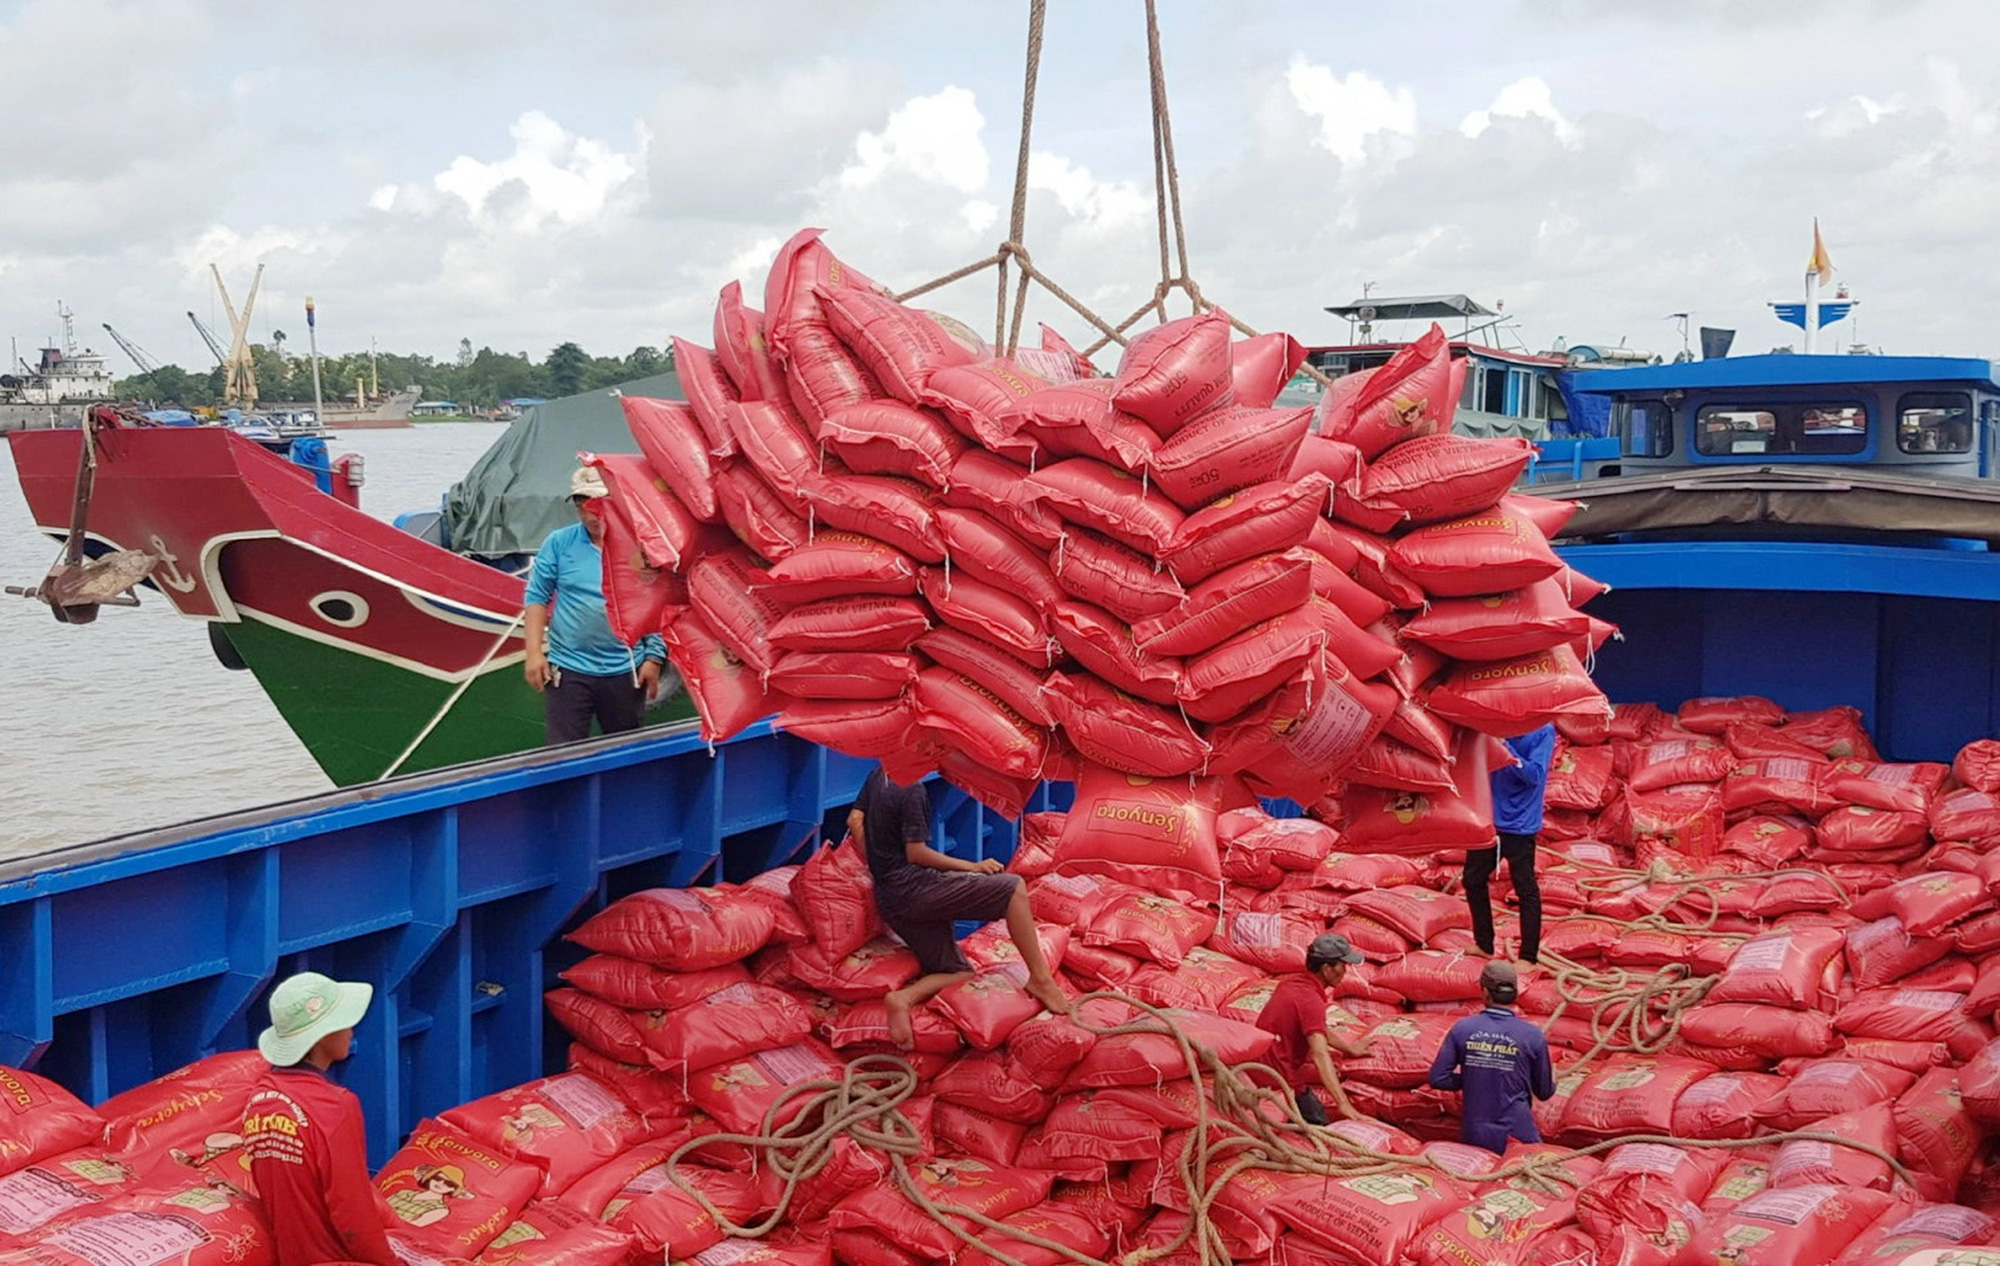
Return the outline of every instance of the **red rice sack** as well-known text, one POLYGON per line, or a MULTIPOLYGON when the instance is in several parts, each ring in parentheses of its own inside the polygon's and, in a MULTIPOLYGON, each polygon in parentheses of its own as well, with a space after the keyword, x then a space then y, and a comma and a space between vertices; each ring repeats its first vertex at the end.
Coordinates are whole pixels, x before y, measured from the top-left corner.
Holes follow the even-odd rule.
POLYGON ((1316 434, 1353 445, 1370 461, 1387 449, 1409 439, 1448 432, 1457 402, 1449 340, 1442 329, 1434 323, 1421 337, 1397 351, 1388 362, 1374 370, 1342 377, 1325 393, 1318 408, 1316 434))
MULTIPOLYGON (((1879 1266, 1885 1264, 1925 1263, 1927 1250, 1947 1250, 1957 1245, 1974 1244, 1990 1239, 1995 1221, 1983 1212, 1960 1205, 1928 1203, 1903 1217, 1892 1210, 1849 1244, 1834 1266, 1879 1266)), ((1977 1266, 1977 1255, 1972 1261, 1962 1262, 1960 1266, 1977 1266)), ((2000 1266, 2000 1255, 1996 1255, 1994 1266, 2000 1266)), ((1935 1255, 1927 1266, 1937 1266, 1935 1255)))
POLYGON ((1360 892, 1347 900, 1347 910, 1351 913, 1369 916, 1399 932, 1417 945, 1427 945, 1446 930, 1471 928, 1470 912, 1463 899, 1416 885, 1403 886, 1360 892))
POLYGON ((1051 560, 1054 579, 1067 594, 1104 609, 1134 625, 1173 612, 1189 597, 1173 574, 1127 546, 1084 528, 1076 528, 1066 534, 1051 560))
POLYGON ((16 1169, 0 1179, 0 1254, 14 1241, 7 1237, 25 1236, 43 1226, 76 1216, 80 1210, 100 1205, 131 1190, 141 1180, 135 1170, 100 1149, 74 1149, 16 1169))
POLYGON ((975 441, 974 452, 985 451, 1024 461, 1031 460, 1037 448, 1033 438, 1019 434, 1024 420, 1015 412, 1039 393, 1052 389, 1047 379, 1012 358, 995 358, 975 364, 945 368, 932 373, 921 394, 924 403, 940 410, 959 434, 975 441))
POLYGON ((1720 979, 1705 999, 1711 1002, 1761 1003, 1802 1009, 1818 1007, 1832 1002, 1821 994, 1821 981, 1829 966, 1841 962, 1846 943, 1845 934, 1833 928, 1803 928, 1795 930, 1781 929, 1753 938, 1736 949, 1720 979))
POLYGON ((937 313, 910 308, 871 291, 849 287, 829 287, 815 291, 825 317, 834 332, 859 357, 873 378, 890 394, 909 404, 919 403, 928 380, 937 371, 991 359, 991 351, 979 336, 953 319, 937 313))
POLYGON ((1356 786, 1342 798, 1346 816, 1341 829, 1343 847, 1357 853, 1379 852, 1426 856, 1441 852, 1490 846, 1494 837, 1491 815, 1463 794, 1437 795, 1356 786))
POLYGON ((1686 783, 1720 783, 1738 763, 1728 746, 1706 740, 1677 739, 1645 744, 1634 749, 1626 776, 1627 784, 1634 791, 1651 791, 1686 783))
MULTIPOLYGON (((612 1224, 630 1232, 636 1240, 634 1259, 658 1258, 685 1260, 724 1244, 724 1236, 714 1216, 688 1193, 662 1176, 649 1175, 641 1181, 651 1185, 651 1189, 632 1193, 634 1197, 617 1212, 612 1224)), ((680 1171, 725 1216, 742 1223, 755 1217, 761 1203, 755 1180, 747 1174, 724 1173, 697 1166, 688 1166, 680 1171)))
POLYGON ((976 1050, 990 1051, 999 1047, 1014 1030, 1043 1011, 1042 1004, 1024 991, 1028 973, 1024 963, 1014 962, 983 970, 943 990, 932 1004, 976 1050))
POLYGON ((1609 706, 1601 691, 1593 684, 1573 650, 1563 645, 1545 653, 1512 660, 1458 666, 1430 695, 1430 708, 1440 716, 1479 732, 1504 737, 1523 734, 1559 719, 1602 714, 1609 706))
POLYGON ((1992 904, 1986 884, 1976 876, 1957 872, 1914 875, 1857 899, 1853 908, 1857 917, 1872 919, 1888 915, 1898 918, 1911 935, 1920 937, 1934 935, 1992 904))
POLYGON ((1564 740, 1552 758, 1545 794, 1547 807, 1592 811, 1600 810, 1608 804, 1615 790, 1614 782, 1613 755, 1610 749, 1578 746, 1564 740))
POLYGON ((1479 977, 1485 961, 1476 955, 1435 950, 1417 950, 1388 962, 1373 973, 1373 981, 1379 988, 1417 1003, 1465 1003, 1481 997, 1479 977))
POLYGON ((100 1141, 105 1132, 107 1120, 57 1084, 28 1071, 0 1066, 0 1163, 0 1174, 7 1174, 54 1155, 100 1141))
POLYGON ((1842 759, 1834 764, 1828 789, 1834 796, 1849 803, 1894 812, 1925 813, 1951 773, 1951 767, 1936 762, 1895 764, 1842 759))
POLYGON ((184 1180, 172 1188, 133 1193, 50 1222, 13 1245, 0 1248, 0 1260, 12 1266, 106 1266, 134 1262, 174 1262, 178 1266, 268 1266, 276 1259, 270 1233, 255 1201, 242 1194, 184 1180))
POLYGON ((844 956, 877 936, 881 927, 874 900, 874 882, 860 841, 848 840, 823 847, 811 855, 793 880, 793 897, 814 941, 830 954, 844 956))
POLYGON ((959 458, 952 468, 950 484, 943 497, 943 504, 987 512, 1033 545, 1051 549, 1063 538, 1065 521, 1029 495, 1028 468, 976 447, 959 458))
POLYGON ((1691 699, 1683 703, 1675 715, 1681 727, 1694 732, 1721 735, 1731 726, 1776 726, 1785 723, 1786 713, 1781 706, 1768 699, 1757 696, 1744 695, 1724 697, 1710 696, 1691 699))
POLYGON ((1538 1234, 1568 1222, 1574 1214, 1574 1196, 1560 1195, 1535 1187, 1506 1185, 1489 1189, 1470 1205, 1450 1212, 1427 1228, 1406 1259, 1413 1266, 1511 1266, 1540 1258, 1525 1257, 1526 1244, 1538 1234))
POLYGON ((1236 403, 1253 408, 1268 408, 1304 362, 1307 353, 1295 338, 1281 332, 1274 332, 1233 342, 1230 347, 1233 393, 1236 403))
POLYGON ((709 742, 723 741, 784 704, 784 696, 768 693, 763 681, 764 669, 746 662, 692 610, 679 615, 661 630, 671 661, 687 687, 701 717, 702 736, 709 742))
POLYGON ((1963 1102, 1958 1070, 1935 1067, 1921 1074, 1910 1088, 1897 1098, 1892 1108, 1899 1158, 1916 1173, 1919 1187, 1927 1200, 1947 1201, 1956 1193, 1986 1136, 1986 1131, 1975 1121, 1963 1102))
POLYGON ((2000 791, 2000 740, 1980 739, 1967 744, 1959 751, 1952 765, 1952 774, 1964 785, 1974 790, 1991 793, 2000 791))
POLYGON ((1220 311, 1212 310, 1145 330, 1126 344, 1115 379, 1113 404, 1145 421, 1163 438, 1171 438, 1187 425, 1235 402, 1229 347, 1231 326, 1220 311))
POLYGON ((1049 623, 1059 643, 1082 667, 1118 689, 1154 703, 1171 706, 1186 684, 1186 672, 1180 660, 1149 653, 1136 643, 1131 629, 1106 611, 1067 598, 1056 604, 1049 623))
POLYGON ((1040 778, 1049 757, 1049 731, 1023 717, 969 676, 940 668, 928 668, 919 673, 913 696, 918 723, 949 736, 954 745, 988 768, 1013 777, 1040 778))
POLYGON ((1832 1262, 1849 1244, 1897 1206, 1893 1197, 1881 1192, 1853 1191, 1830 1185, 1810 1185, 1763 1192, 1726 1211, 1698 1233, 1678 1261, 1727 1262, 1735 1266, 1796 1266, 1832 1262))
POLYGON ((815 1018, 805 1005, 784 991, 756 983, 738 983, 711 994, 693 1004, 670 1011, 657 1028, 646 1031, 644 1037, 655 1066, 667 1071, 695 1070, 741 1058, 755 1050, 802 1040, 812 1032, 815 1018))
POLYGON ((1051 706, 1067 738, 1086 760, 1131 774, 1152 778, 1166 778, 1190 773, 1203 765, 1209 749, 1178 713, 1125 696, 1092 676, 1051 673, 1047 685, 1051 706))
POLYGON ((1840 805, 1824 815, 1816 825, 1815 832, 1821 856, 1837 853, 1874 855, 1890 852, 1907 852, 1913 857, 1924 849, 1929 835, 1928 822, 1922 813, 1893 812, 1860 805, 1840 805))
POLYGON ((1726 829, 1721 846, 1723 852, 1746 858, 1766 869, 1776 869, 1800 857, 1813 845, 1814 827, 1803 819, 1792 816, 1757 815, 1733 824, 1726 829))
POLYGON ((726 417, 726 409, 745 398, 728 375, 717 352, 674 335, 669 341, 677 367, 685 365, 679 376, 689 401, 688 406, 701 431, 706 451, 725 458, 737 450, 726 417))
POLYGON ((1629 818, 1632 843, 1636 846, 1657 845, 1692 858, 1706 859, 1718 852, 1723 835, 1724 814, 1721 795, 1715 788, 1697 784, 1685 784, 1651 792, 1626 792, 1623 803, 1629 818))
POLYGON ((589 1050, 623 1064, 648 1066, 650 1062, 638 1020, 643 1016, 575 989, 555 989, 544 994, 545 1004, 550 1014, 563 1029, 589 1050))
POLYGON ((1939 842, 1962 842, 1987 850, 2000 843, 2000 796, 1987 792, 1966 788, 1944 794, 1934 799, 1928 814, 1931 831, 1939 842))
POLYGON ((1403 626, 1402 635, 1457 659, 1482 661, 1518 658, 1572 642, 1589 633, 1588 620, 1570 607, 1555 579, 1544 579, 1518 589, 1481 597, 1443 598, 1403 626))
MULTIPOLYGON (((1360 502, 1347 501, 1335 510, 1339 516, 1369 530, 1384 531, 1400 523, 1427 524, 1460 518, 1493 508, 1520 474, 1533 454, 1532 445, 1521 439, 1479 439, 1446 434, 1415 437, 1372 461, 1363 475, 1360 502)), ((1530 521, 1525 526, 1540 540, 1541 534, 1530 521)))
POLYGON ((759 674, 768 672, 775 658, 769 639, 770 628, 785 612, 766 590, 755 588, 762 575, 748 551, 732 549, 707 555, 694 563, 687 573, 691 607, 703 627, 726 645, 735 658, 754 667, 759 674))
POLYGON ((1563 1117, 1562 1133, 1585 1138, 1608 1138, 1629 1133, 1671 1134, 1676 1101, 1687 1089, 1716 1072, 1714 1065, 1694 1060, 1671 1058, 1620 1058, 1591 1075, 1571 1096, 1563 1117))
POLYGON ((742 399, 782 399, 785 390, 781 374, 772 359, 766 338, 764 313, 743 303, 741 282, 730 281, 719 292, 713 325, 714 353, 722 368, 742 399))
POLYGON ((1827 766, 1804 760, 1767 759, 1738 764, 1724 780, 1722 786, 1724 807, 1727 812, 1797 812, 1816 819, 1836 805, 1827 790, 1824 772, 1827 766))
POLYGON ((1408 1089, 1426 1085, 1429 1070, 1458 1016, 1435 1013, 1390 1016, 1374 1025, 1366 1034, 1367 1054, 1341 1060, 1342 1080, 1359 1081, 1390 1089, 1408 1089))
POLYGON ((375 1184, 401 1225, 390 1223, 396 1237, 425 1252, 443 1258, 473 1257, 514 1220, 543 1186, 544 1174, 539 1165, 516 1160, 499 1147, 478 1140, 446 1123, 430 1119, 419 1124, 402 1148, 382 1167, 375 1184))
POLYGON ((668 481, 670 492, 700 520, 716 523, 721 517, 714 490, 714 465, 703 427, 688 404, 645 397, 623 396, 620 400, 628 426, 654 472, 668 481))
POLYGON ((1260 483, 1219 498, 1188 515, 1162 560, 1183 583, 1195 584, 1237 563, 1263 555, 1293 550, 1307 542, 1331 491, 1323 476, 1311 475, 1294 482, 1278 480, 1260 483))
POLYGON ((924 607, 912 598, 874 595, 822 599, 796 607, 771 623, 767 635, 772 646, 786 651, 903 652, 930 626, 924 607))
POLYGON ((1965 994, 1944 991, 1890 988, 1863 991, 1840 1007, 1834 1018, 1834 1027, 1842 1034, 1907 1041, 1945 1041, 1960 1027, 1965 994))
POLYGON ((1132 475, 1088 458, 1071 458, 1044 466, 1027 477, 1021 488, 1031 504, 1043 504, 1068 521, 1100 532, 1152 558, 1165 554, 1186 515, 1163 494, 1151 490, 1132 475))
POLYGON ((1059 653, 1042 617, 1028 602, 1006 591, 959 573, 948 573, 944 568, 925 569, 919 581, 923 597, 943 624, 994 645, 1028 665, 1047 668, 1059 653))
POLYGON ((1092 924, 1081 933, 1085 945, 1111 948, 1142 957, 1172 969, 1178 967, 1189 950, 1205 941, 1215 930, 1218 915, 1211 909, 1149 892, 1132 891, 1116 897, 1098 909, 1092 924))
POLYGON ((792 651, 780 657, 770 673, 770 684, 788 696, 799 698, 840 699, 884 699, 897 697, 916 682, 918 665, 913 657, 905 653, 870 651, 792 651))
POLYGON ((811 540, 811 526, 792 502, 778 493, 746 462, 732 461, 723 464, 715 473, 714 483, 720 514, 734 536, 759 557, 773 561, 782 559, 811 540))
MULTIPOLYGON (((1003 1226, 1094 1256, 1107 1252, 1111 1242, 1111 1231, 1106 1229, 1106 1219, 1081 1211, 1068 1209, 1052 1201, 998 1220, 1003 1226)), ((973 1228, 974 1234, 1021 1266, 1057 1266, 1074 1261, 1073 1257, 1037 1243, 1012 1239, 1007 1232, 973 1228)), ((970 1248, 955 1259, 959 1266, 1001 1266, 1002 1259, 983 1249, 970 1248)))
MULTIPOLYGON (((999 1167, 978 1160, 937 1158, 911 1168, 911 1177, 933 1204, 973 1211, 998 1221, 1045 1201, 1054 1178, 1048 1171, 999 1167)), ((844 1199, 829 1214, 827 1224, 832 1229, 857 1228, 875 1230, 902 1249, 925 1261, 948 1261, 963 1249, 963 1240, 916 1205, 893 1184, 884 1183, 862 1190, 844 1199)))
POLYGON ((1758 1118, 1777 1130, 1811 1129, 1814 1123, 1830 1116, 1895 1099, 1916 1081, 1915 1073, 1862 1059, 1832 1057, 1808 1061, 1792 1078, 1787 1088, 1756 1109, 1758 1118))
POLYGON ((1760 725, 1729 725, 1723 736, 1726 743, 1742 762, 1770 758, 1795 758, 1824 763, 1829 759, 1819 750, 1784 735, 1778 731, 1760 725))
POLYGON ((1076 783, 1077 795, 1056 846, 1055 870, 1061 874, 1106 876, 1145 887, 1209 888, 1221 882, 1221 865, 1214 832, 1220 789, 1217 779, 1153 778, 1087 763, 1076 783))
POLYGON ((829 475, 801 488, 802 505, 820 520, 836 528, 876 537, 924 563, 942 563, 945 557, 945 547, 931 505, 933 493, 914 481, 885 476, 862 475, 829 475))
POLYGON ((1812 747, 1832 759, 1855 758, 1876 762, 1880 756, 1869 738, 1859 710, 1845 704, 1817 711, 1790 714, 1780 731, 1784 736, 1812 747))
POLYGON ((1750 1138, 1758 1126, 1752 1112, 1785 1091, 1789 1083, 1784 1077, 1753 1072, 1724 1072, 1707 1077, 1686 1088, 1674 1103, 1670 1133, 1676 1137, 1703 1140, 1750 1138))
POLYGON ((974 577, 1023 597, 1039 610, 1050 610, 1063 596, 1044 554, 1027 544, 996 519, 980 511, 946 506, 936 510, 936 520, 952 562, 974 577))
MULTIPOLYGON (((1893 1175, 1888 1163, 1867 1152, 1816 1139, 1793 1139, 1781 1145, 1771 1167, 1772 1188, 1793 1188, 1828 1182, 1845 1187, 1888 1189, 1893 1175)), ((1880 1104, 1823 1119, 1814 1126, 1814 1131, 1870 1146, 1894 1156, 1897 1138, 1891 1108, 1889 1104, 1880 1104)))
POLYGON ((1941 937, 1920 938, 1911 935, 1899 919, 1890 915, 1847 931, 1846 957, 1850 976, 1856 988, 1865 990, 1887 985, 1944 957, 1951 952, 1951 940, 1941 937))
POLYGON ((455 1107, 438 1119, 475 1139, 542 1168, 546 1174, 539 1194, 555 1198, 581 1177, 643 1141, 649 1132, 645 1122, 612 1090, 589 1075, 573 1072, 535 1081, 455 1107))
POLYGON ((663 966, 691 970, 719 966, 754 955, 771 937, 776 920, 768 905, 728 894, 705 896, 696 889, 657 888, 639 892, 613 903, 570 933, 568 939, 589 949, 663 966))
POLYGON ((685 611, 689 601, 684 578, 676 572, 657 568, 648 558, 632 520, 613 497, 604 499, 602 554, 602 585, 605 597, 607 621, 616 637, 631 646, 642 640, 685 611))
POLYGON ((793 510, 803 512, 807 490, 823 481, 821 460, 813 439, 801 417, 784 403, 752 403, 726 405, 724 411, 735 445, 747 463, 770 489, 793 510))
POLYGON ((881 936, 844 955, 837 955, 817 944, 792 946, 786 955, 786 967, 799 982, 841 1001, 858 1001, 878 998, 918 977, 921 968, 914 954, 899 942, 881 936))
POLYGON ((662 1010, 690 1005, 730 985, 748 982, 752 977, 740 963, 692 972, 671 971, 613 955, 594 954, 561 973, 561 978, 585 992, 623 1008, 643 1010, 662 1010))
POLYGON ((1681 1035, 1688 1042, 1722 1050, 1741 1047, 1773 1059, 1821 1055, 1834 1046, 1833 1022, 1823 1013, 1788 1009, 1757 1004, 1729 1003, 1704 1003, 1683 1013, 1681 1035))
MULTIPOLYGON (((1282 481, 1310 427, 1311 409, 1266 409, 1226 408, 1209 412, 1172 435, 1152 457, 1151 477, 1161 491, 1183 510, 1194 511, 1242 489, 1282 481)), ((1309 475, 1301 483, 1323 483, 1323 477, 1309 475)))
POLYGON ((1334 1251, 1340 1258, 1357 1263, 1386 1263, 1402 1261, 1427 1228, 1465 1204, 1469 1196, 1463 1187, 1433 1170, 1407 1169, 1356 1177, 1326 1179, 1323 1184, 1303 1184, 1272 1202, 1269 1210, 1294 1232, 1334 1251))
MULTIPOLYGON (((790 1086, 810 1081, 840 1077, 844 1065, 826 1046, 810 1038, 797 1043, 755 1053, 739 1061, 714 1066, 689 1077, 688 1099, 730 1133, 764 1133, 766 1112, 775 1107, 790 1086)), ((784 1125, 806 1102, 796 1096, 771 1124, 784 1125)))
MULTIPOLYGON (((1406 576, 1436 598, 1463 598, 1528 589, 1557 575, 1563 566, 1533 522, 1498 510, 1487 511, 1417 529, 1396 541, 1389 551, 1390 561, 1406 576)), ((1580 630, 1568 638, 1536 638, 1549 646, 1569 641, 1588 632, 1588 622, 1573 612, 1566 619, 1580 630)), ((1545 614, 1543 622, 1563 623, 1564 616, 1545 614)), ((1489 653, 1481 659, 1512 658, 1489 653)), ((1553 600, 1568 610, 1558 595, 1553 600)))

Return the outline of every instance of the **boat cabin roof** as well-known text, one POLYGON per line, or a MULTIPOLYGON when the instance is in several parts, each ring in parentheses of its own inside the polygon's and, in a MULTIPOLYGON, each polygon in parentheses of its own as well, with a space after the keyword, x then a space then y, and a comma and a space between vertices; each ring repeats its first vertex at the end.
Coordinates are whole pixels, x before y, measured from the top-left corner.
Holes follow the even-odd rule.
POLYGON ((1580 371, 1569 380, 1575 390, 1601 394, 1745 387, 1857 385, 1903 382, 1963 382, 1999 391, 1991 361, 1976 358, 1767 354, 1637 367, 1580 371))
POLYGON ((1344 318, 1362 318, 1364 310, 1372 309, 1373 317, 1365 318, 1378 321, 1435 320, 1456 317, 1492 316, 1498 314, 1463 294, 1434 295, 1356 299, 1345 305, 1327 307, 1326 311, 1344 318))
MULTIPOLYGON (((1565 357, 1515 351, 1463 340, 1451 340, 1449 346, 1454 357, 1472 357, 1543 369, 1560 369, 1567 364, 1565 357)), ((1337 345, 1315 345, 1307 348, 1309 357, 1366 355, 1373 354, 1385 357, 1408 347, 1410 340, 1337 345)))

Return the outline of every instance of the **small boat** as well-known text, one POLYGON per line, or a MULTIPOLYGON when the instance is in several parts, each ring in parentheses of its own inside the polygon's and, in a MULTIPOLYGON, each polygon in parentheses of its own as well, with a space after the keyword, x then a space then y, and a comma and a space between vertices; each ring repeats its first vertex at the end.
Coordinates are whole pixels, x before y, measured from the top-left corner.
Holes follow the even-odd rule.
MULTIPOLYGON (((542 702, 522 677, 523 564, 550 529, 573 519, 566 493, 577 450, 636 451, 614 389, 536 406, 508 430, 447 500, 433 540, 365 515, 346 495, 354 480, 333 477, 341 463, 306 470, 230 426, 106 426, 96 429, 98 456, 88 514, 90 555, 139 550, 159 559, 148 582, 183 615, 208 622, 212 646, 225 667, 250 670, 328 778, 342 786, 532 748, 543 743, 542 702)), ((65 536, 72 516, 83 430, 20 431, 9 436, 21 486, 36 524, 52 536, 65 536)), ((623 385, 630 394, 679 394, 677 378, 664 375, 623 385)), ((683 697, 650 711, 654 724, 692 715, 683 697)))

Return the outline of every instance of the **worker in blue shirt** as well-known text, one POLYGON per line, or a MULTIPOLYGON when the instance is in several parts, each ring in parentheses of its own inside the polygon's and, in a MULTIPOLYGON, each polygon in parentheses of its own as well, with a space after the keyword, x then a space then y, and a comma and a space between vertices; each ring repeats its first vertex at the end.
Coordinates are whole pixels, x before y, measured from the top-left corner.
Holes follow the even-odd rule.
POLYGON ((1497 840, 1495 847, 1468 851, 1462 880, 1470 908, 1475 942, 1482 952, 1491 955, 1495 950, 1495 936, 1489 884, 1500 860, 1506 860, 1519 907, 1521 933, 1520 958, 1530 963, 1538 962, 1542 922, 1541 894, 1535 868, 1538 837, 1543 825, 1545 794, 1556 737, 1554 726, 1546 726, 1505 741, 1517 763, 1492 771, 1490 783, 1497 840))
POLYGON ((1486 963, 1479 978, 1487 1007, 1454 1023, 1430 1070, 1428 1080, 1433 1089, 1462 1091, 1461 1142, 1503 1154, 1512 1138, 1529 1144, 1541 1141, 1533 1118, 1531 1098, 1547 1100, 1556 1090, 1545 1036, 1541 1030, 1515 1013, 1512 1006, 1518 995, 1519 977, 1512 963, 1496 959, 1486 963))
POLYGON ((571 497, 580 521, 550 533, 535 556, 525 593, 525 675, 530 686, 544 695, 546 741, 552 745, 589 737, 593 719, 604 734, 633 730, 642 724, 645 705, 660 694, 666 649, 658 633, 647 634, 635 647, 621 642, 610 628, 604 595, 601 545, 604 533, 603 502, 609 492, 598 470, 580 466, 572 476, 571 497))

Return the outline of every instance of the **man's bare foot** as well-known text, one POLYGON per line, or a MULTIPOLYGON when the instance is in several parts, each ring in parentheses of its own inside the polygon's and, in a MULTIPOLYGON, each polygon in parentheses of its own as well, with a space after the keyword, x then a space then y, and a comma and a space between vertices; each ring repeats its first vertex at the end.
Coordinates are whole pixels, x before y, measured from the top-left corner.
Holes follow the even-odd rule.
POLYGON ((1037 978, 1031 977, 1023 984, 1026 991, 1051 1011, 1057 1014, 1068 1015, 1074 1011, 1074 1004, 1052 977, 1037 978))
POLYGON ((888 1033, 893 1044, 900 1050, 908 1051, 915 1047, 911 1005, 907 997, 898 990, 884 996, 888 1033))

